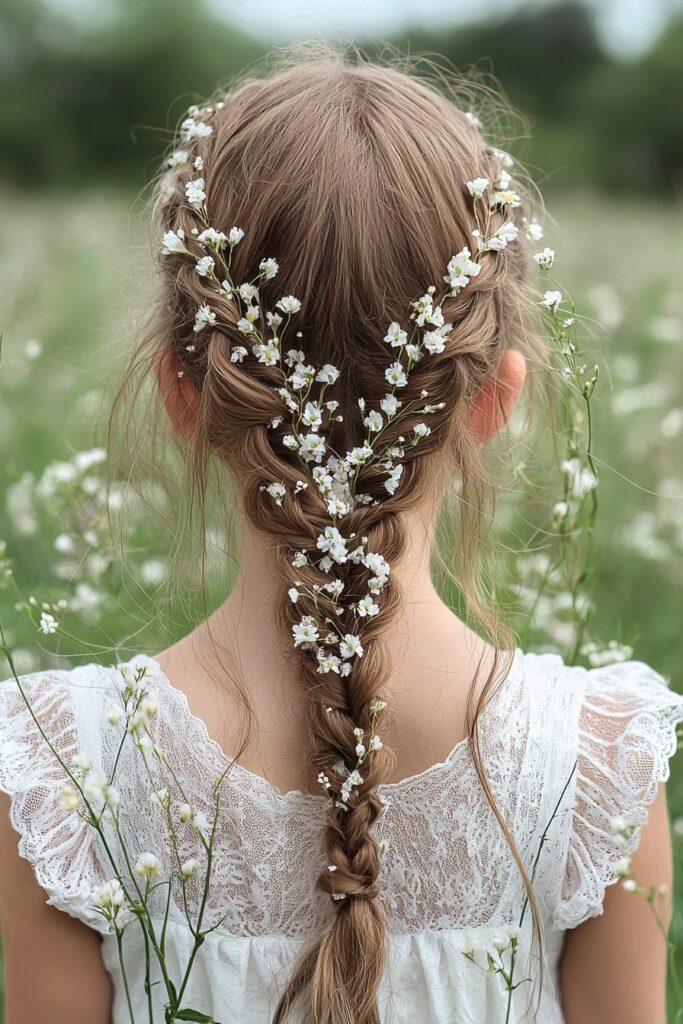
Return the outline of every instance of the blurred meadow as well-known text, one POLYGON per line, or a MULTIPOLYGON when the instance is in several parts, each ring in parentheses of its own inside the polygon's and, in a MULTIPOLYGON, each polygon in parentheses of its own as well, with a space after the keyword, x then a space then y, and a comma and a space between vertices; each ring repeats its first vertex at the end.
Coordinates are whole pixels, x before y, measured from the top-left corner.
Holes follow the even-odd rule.
MULTIPOLYGON (((167 491, 143 472, 135 494, 128 488, 126 452, 108 452, 107 412, 153 285, 143 191, 178 117, 189 104, 266 53, 273 41, 230 22, 230 4, 161 0, 114 0, 98 5, 0 0, 0 332, 0 615, 21 672, 75 658, 109 660, 144 649, 152 653, 189 629, 203 606, 197 562, 182 556, 182 481, 178 476, 167 491), (31 595, 48 603, 68 602, 59 647, 39 634, 20 603, 31 595)), ((622 55, 609 46, 590 3, 534 3, 460 24, 433 18, 404 26, 387 23, 386 38, 394 54, 423 54, 495 74, 513 105, 528 117, 528 136, 512 147, 540 184, 550 216, 543 241, 557 250, 557 274, 591 324, 587 349, 602 370, 594 401, 595 456, 600 476, 592 614, 586 638, 599 646, 626 645, 683 689, 681 626, 683 607, 683 340, 683 9, 667 3, 660 27, 643 50, 622 55)), ((549 590, 531 616, 525 595, 542 554, 523 566, 513 551, 506 555, 511 624, 530 646, 565 651, 567 604, 549 590)), ((225 592, 234 570, 226 554, 229 528, 218 519, 208 527, 208 599, 211 604, 225 592)), ((683 852, 683 761, 674 762, 669 794, 678 869, 683 852)), ((525 519, 513 501, 501 502, 499 536, 525 538, 525 519)), ((674 936, 683 948, 683 870, 678 870, 674 936)), ((533 480, 533 455, 544 443, 543 431, 532 435, 525 453, 526 471, 533 480)), ((389 51, 359 28, 356 41, 371 55, 389 51)), ((550 505, 562 495, 545 482, 550 505)), ((591 663, 591 648, 584 646, 580 660, 591 663)))

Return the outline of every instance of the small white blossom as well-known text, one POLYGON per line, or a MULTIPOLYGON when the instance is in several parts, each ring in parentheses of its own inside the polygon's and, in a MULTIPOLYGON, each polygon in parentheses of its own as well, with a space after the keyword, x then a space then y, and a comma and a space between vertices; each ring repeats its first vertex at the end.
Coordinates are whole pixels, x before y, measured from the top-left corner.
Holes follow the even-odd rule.
POLYGON ((201 177, 187 182, 185 188, 186 197, 190 205, 197 209, 201 207, 204 202, 206 197, 205 190, 205 180, 201 177))
POLYGON ((308 564, 308 557, 306 551, 300 551, 296 553, 296 554, 292 562, 293 567, 300 568, 308 564))
POLYGON ((232 247, 236 246, 243 239, 244 235, 244 231, 240 228, 233 226, 230 230, 228 236, 228 244, 232 247))
POLYGON ((187 164, 189 160, 189 154, 187 150, 181 149, 177 149, 166 159, 166 164, 169 169, 175 170, 187 164))
POLYGON ((613 868, 615 872, 619 877, 623 878, 629 874, 631 867, 631 861, 629 857, 622 857, 613 864, 613 868))
POLYGON ((182 803, 179 807, 179 819, 181 823, 186 823, 190 821, 193 815, 193 811, 190 805, 186 803, 182 803))
POLYGON ((40 616, 39 627, 40 632, 46 635, 53 634, 57 632, 59 624, 57 620, 50 614, 43 611, 40 616))
POLYGON ((380 407, 385 414, 389 417, 394 417, 397 413, 398 409, 402 403, 392 394, 387 394, 384 399, 381 400, 380 407))
POLYGON ((359 637, 353 634, 347 633, 339 645, 341 657, 345 659, 349 659, 355 657, 362 657, 364 650, 359 637))
POLYGON ((275 305, 285 314, 290 315, 297 313, 301 308, 301 302, 293 296, 289 295, 281 298, 275 305))
POLYGON ((576 457, 568 460, 563 460, 560 465, 561 471, 569 477, 571 492, 575 498, 582 498, 596 488, 598 484, 598 480, 591 470, 586 467, 582 467, 580 460, 576 457))
POLYGON ((549 269, 552 267, 555 257, 555 251, 546 246, 542 251, 535 253, 533 257, 534 261, 543 269, 549 269))
POLYGON ((280 352, 279 347, 272 341, 264 343, 258 343, 252 347, 252 352, 259 362, 269 366, 276 365, 280 359, 280 352))
POLYGON ((310 462, 321 463, 325 450, 325 441, 320 435, 312 432, 304 436, 301 440, 299 448, 300 454, 305 461, 310 462))
POLYGON ((210 256, 204 256, 197 260, 195 267, 196 273, 201 277, 213 278, 214 274, 215 260, 210 256))
POLYGON ((431 434, 431 428, 427 424, 423 423, 417 423, 414 428, 414 434, 417 439, 421 439, 426 437, 431 434))
POLYGON ((181 138, 186 142, 195 139, 204 139, 210 136, 213 132, 213 128, 209 125, 201 121, 197 121, 192 117, 188 117, 181 123, 181 138))
POLYGON ((181 863, 181 872, 183 880, 187 880, 199 870, 200 864, 196 858, 191 858, 181 863))
POLYGON ((278 326, 282 325, 282 318, 279 314, 268 311, 266 314, 266 320, 267 324, 271 329, 276 330, 278 326))
POLYGON ((389 327, 385 336, 384 341, 394 347, 401 347, 407 343, 407 334, 405 330, 403 330, 398 322, 392 322, 389 327))
POLYGON ((314 619, 310 616, 305 616, 299 623, 292 626, 292 631, 295 647, 305 645, 314 644, 319 638, 317 626, 314 619))
POLYGON ((184 239, 185 237, 183 229, 176 231, 169 230, 164 233, 162 239, 162 254, 166 255, 177 254, 186 254, 188 251, 186 247, 184 239))
POLYGON ((207 305, 200 305, 195 315, 194 331, 198 332, 202 330, 206 327, 215 325, 216 321, 216 313, 207 305))
POLYGON ((532 241, 539 242, 543 237, 543 231, 541 225, 535 220, 533 220, 527 224, 526 223, 525 231, 527 238, 532 241))
POLYGON ((384 485, 389 494, 394 495, 397 489, 403 472, 403 464, 399 463, 389 471, 389 475, 384 485))
POLYGON ((555 313, 562 300, 563 297, 561 292, 557 290, 549 290, 544 293, 543 299, 540 302, 541 305, 555 313))
POLYGON ((379 606, 375 603, 369 594, 357 603, 356 607, 358 614, 362 617, 373 617, 379 614, 379 606))
POLYGON ((447 268, 447 274, 443 279, 450 285, 451 293, 455 295, 468 284, 471 278, 477 276, 481 269, 481 265, 471 259, 471 254, 468 248, 464 247, 461 251, 454 255, 449 262, 447 268))
POLYGON ((265 488, 267 492, 275 501, 278 505, 282 506, 282 500, 286 493, 286 488, 284 484, 280 482, 273 482, 268 484, 265 488))
POLYGON ((473 198, 477 199, 481 199, 485 191, 488 187, 490 183, 488 178, 480 177, 467 182, 467 188, 473 198))
POLYGON ((222 232, 216 231, 214 228, 210 227, 202 231, 197 237, 197 241, 203 244, 208 245, 215 249, 220 249, 227 243, 227 236, 222 232))
POLYGON ((74 755, 73 762, 75 769, 84 772, 89 771, 92 766, 91 758, 83 752, 79 751, 74 755))
POLYGON ((309 427, 314 431, 318 431, 322 425, 322 410, 317 402, 307 401, 302 414, 301 420, 304 425, 309 427))
POLYGON ((296 603, 300 597, 300 593, 296 586, 288 589, 288 595, 292 603, 296 603))
POLYGON ((236 363, 242 363, 244 359, 248 354, 248 350, 243 346, 235 346, 231 351, 230 356, 231 362, 236 363))
POLYGON ((334 384, 340 375, 340 371, 331 364, 324 364, 317 373, 315 379, 319 382, 329 384, 334 384))
POLYGON ((375 410, 371 410, 367 416, 363 420, 364 424, 370 432, 377 432, 381 430, 383 426, 383 420, 381 414, 375 410))
POLYGON ((521 204, 521 198, 516 191, 509 190, 502 190, 494 192, 491 198, 491 207, 494 208, 498 206, 509 206, 512 208, 518 208, 521 204))
POLYGON ((395 387, 404 387, 407 383, 407 376, 400 362, 394 362, 385 370, 385 377, 388 383, 395 387))
POLYGON ((259 269, 262 277, 267 280, 274 278, 277 274, 279 270, 279 265, 275 259, 271 258, 265 258, 267 259, 262 259, 259 265, 259 269))
POLYGON ((120 705, 110 705, 106 712, 106 719, 109 724, 113 726, 118 725, 125 713, 120 705))
POLYGON ((81 798, 79 792, 73 787, 68 785, 61 788, 58 794, 58 800, 60 807, 66 811, 70 812, 74 810, 79 806, 81 798))
POLYGON ((150 879, 159 875, 162 868, 161 862, 157 856, 149 852, 142 852, 139 856, 134 867, 134 873, 139 877, 150 879))

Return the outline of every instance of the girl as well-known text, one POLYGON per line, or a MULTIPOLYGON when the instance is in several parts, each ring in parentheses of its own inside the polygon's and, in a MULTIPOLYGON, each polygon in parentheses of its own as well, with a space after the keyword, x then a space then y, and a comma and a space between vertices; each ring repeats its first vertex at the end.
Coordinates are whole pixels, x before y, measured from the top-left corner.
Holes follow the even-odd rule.
MULTIPOLYGON (((475 119, 405 72, 323 56, 246 84, 211 106, 191 109, 159 189, 163 287, 143 365, 155 375, 171 425, 201 488, 210 459, 235 483, 241 530, 240 577, 228 600, 196 631, 153 660, 140 656, 125 665, 42 672, 21 682, 35 720, 14 681, 0 690, 0 785, 4 791, 0 846, 0 907, 5 951, 8 1024, 96 1024, 189 1019, 249 1024, 294 1020, 330 1024, 511 1024, 665 1024, 665 946, 647 902, 613 883, 670 886, 671 856, 664 788, 683 703, 649 667, 636 661, 589 671, 516 649, 496 630, 486 642, 439 600, 429 573, 435 518, 453 473, 458 481, 460 582, 477 610, 471 570, 486 492, 480 452, 505 425, 523 388, 529 336, 523 208, 504 153, 487 144, 475 119), (80 802, 82 794, 102 809, 119 874, 80 802), (128 890, 133 884, 149 896, 149 928, 138 928, 128 890), (163 757, 166 785, 154 774, 163 757), (64 765, 78 785, 65 788, 64 765)), ((662 894, 658 910, 666 928, 670 910, 662 894)))

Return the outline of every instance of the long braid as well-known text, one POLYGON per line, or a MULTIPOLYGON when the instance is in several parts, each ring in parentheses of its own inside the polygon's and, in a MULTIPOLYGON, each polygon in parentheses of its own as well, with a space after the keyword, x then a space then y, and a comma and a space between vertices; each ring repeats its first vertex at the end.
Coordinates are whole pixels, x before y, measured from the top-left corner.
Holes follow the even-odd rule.
MULTIPOLYGON (((235 143, 252 117, 257 145, 259 117, 274 125, 277 113, 266 113, 278 87, 250 82, 226 104, 191 112, 183 149, 164 185, 161 204, 164 228, 180 240, 165 265, 166 289, 158 331, 198 398, 194 447, 199 463, 216 452, 238 479, 247 521, 270 541, 274 566, 284 586, 279 625, 289 639, 303 620, 311 623, 317 642, 296 643, 300 682, 306 694, 313 766, 331 800, 321 841, 323 861, 316 885, 331 898, 332 920, 328 930, 303 954, 276 1011, 273 1024, 280 1024, 299 1000, 305 1000, 314 1024, 379 1024, 377 993, 385 962, 385 929, 379 893, 381 854, 372 828, 383 811, 378 787, 389 775, 390 755, 375 732, 391 669, 383 635, 401 603, 400 588, 391 570, 374 589, 367 555, 379 555, 390 567, 399 563, 406 547, 405 511, 421 506, 433 486, 433 464, 446 451, 462 473, 464 507, 471 486, 473 510, 480 504, 476 446, 466 427, 469 402, 494 375, 503 344, 502 324, 514 335, 519 317, 519 273, 508 269, 508 252, 489 251, 466 287, 443 302, 443 315, 454 326, 443 349, 415 361, 400 394, 401 415, 382 424, 382 443, 390 458, 358 465, 353 487, 362 500, 334 519, 312 470, 286 442, 291 426, 282 396, 283 368, 245 357, 244 301, 232 286, 222 287, 221 242, 213 248, 200 238, 203 227, 227 231, 244 209, 251 244, 230 246, 232 282, 253 279, 255 263, 269 251, 294 262, 285 279, 301 298, 302 348, 310 337, 319 364, 331 359, 340 367, 338 416, 330 415, 326 428, 330 449, 342 453, 365 443, 364 412, 378 407, 387 390, 387 345, 381 336, 389 318, 408 328, 407 303, 426 282, 438 286, 447 258, 479 229, 491 237, 507 220, 504 208, 492 209, 483 224, 474 216, 465 181, 478 173, 494 181, 501 171, 499 154, 485 146, 472 125, 422 86, 403 84, 403 105, 395 117, 397 130, 405 116, 449 117, 463 166, 455 170, 444 160, 443 181, 417 170, 401 182, 405 197, 391 181, 392 201, 374 202, 366 196, 386 174, 397 139, 377 137, 365 105, 381 107, 392 72, 358 75, 336 65, 321 65, 318 78, 314 68, 280 75, 279 98, 288 94, 295 129, 302 131, 301 97, 326 85, 331 141, 315 167, 312 155, 301 156, 298 181, 291 150, 264 139, 249 185, 244 168, 249 162, 235 143), (394 279, 374 280, 378 260, 351 245, 342 220, 350 212, 359 221, 361 207, 377 219, 375 233, 394 229, 397 264, 394 279), (328 634, 331 647, 349 634, 361 645, 348 674, 320 662, 328 634), (350 556, 325 569, 319 541, 333 522, 340 527, 350 556), (413 258, 407 252, 412 189, 414 224, 441 238, 413 258), (335 193, 327 172, 341 159, 342 135, 361 182, 341 173, 335 193), (308 295, 319 278, 326 295, 337 280, 328 323, 308 295), (307 255, 316 241, 335 255, 329 268, 307 255), (270 210, 263 194, 266 170, 277 177, 284 198, 270 185, 270 210), (192 182, 202 173, 206 195, 193 204, 192 182), (400 462, 400 486, 387 487, 387 471, 400 462), (200 275, 197 263, 211 252, 214 269, 200 275), (378 613, 360 613, 369 588, 378 613), (364 321, 352 317, 353 306, 368 310, 364 321), (214 319, 196 320, 202 308, 214 319)), ((258 282, 261 303, 276 293, 266 276, 258 282)))

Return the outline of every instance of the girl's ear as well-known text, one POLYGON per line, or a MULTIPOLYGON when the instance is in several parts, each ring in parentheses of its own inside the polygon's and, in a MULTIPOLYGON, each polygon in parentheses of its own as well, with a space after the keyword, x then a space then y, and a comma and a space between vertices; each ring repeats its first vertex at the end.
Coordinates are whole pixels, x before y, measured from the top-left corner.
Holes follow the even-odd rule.
POLYGON ((523 388, 526 375, 526 363, 522 354, 512 348, 502 354, 496 379, 488 381, 481 389, 475 399, 470 414, 469 426, 471 431, 481 444, 491 439, 503 428, 510 418, 523 388))
POLYGON ((182 374, 179 362, 173 354, 166 350, 157 354, 154 365, 158 386, 174 433, 183 440, 191 440, 195 432, 198 397, 190 382, 182 374))
POLYGON ((505 426, 515 407, 522 391, 526 375, 526 363, 522 354, 514 349, 503 352, 496 377, 486 383, 475 399, 470 413, 469 426, 476 439, 482 444, 490 440, 505 426))

